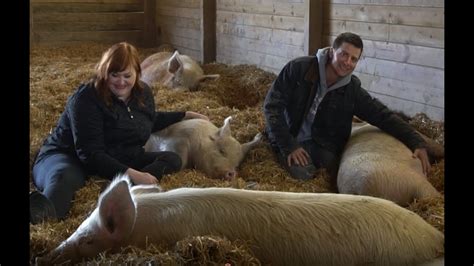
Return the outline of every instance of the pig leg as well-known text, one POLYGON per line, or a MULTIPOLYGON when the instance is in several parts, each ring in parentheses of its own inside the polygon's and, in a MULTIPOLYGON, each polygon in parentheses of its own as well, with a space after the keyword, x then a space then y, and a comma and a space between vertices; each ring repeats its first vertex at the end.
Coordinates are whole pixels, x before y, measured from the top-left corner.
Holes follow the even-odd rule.
POLYGON ((188 139, 184 138, 176 138, 176 139, 169 141, 166 142, 166 146, 165 150, 172 151, 176 153, 180 156, 182 163, 181 169, 187 168, 192 162, 189 161, 189 151, 191 146, 188 139))

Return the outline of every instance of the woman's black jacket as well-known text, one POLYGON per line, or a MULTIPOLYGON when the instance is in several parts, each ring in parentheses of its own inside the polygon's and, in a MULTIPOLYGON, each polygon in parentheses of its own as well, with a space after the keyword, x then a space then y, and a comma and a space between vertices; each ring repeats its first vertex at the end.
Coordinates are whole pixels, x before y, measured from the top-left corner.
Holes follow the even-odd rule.
POLYGON ((69 97, 64 111, 60 116, 58 124, 44 142, 38 154, 37 161, 49 154, 59 152, 76 156, 82 163, 89 174, 96 174, 103 177, 112 178, 117 174, 125 172, 130 161, 144 153, 143 147, 152 132, 162 129, 181 120, 184 116, 185 112, 156 112, 152 91, 145 83, 141 83, 143 89, 142 93, 144 106, 140 106, 137 99, 139 92, 133 91, 136 95, 126 104, 113 95, 111 107, 106 106, 105 102, 98 97, 98 93, 92 82, 87 84, 83 84, 69 97))

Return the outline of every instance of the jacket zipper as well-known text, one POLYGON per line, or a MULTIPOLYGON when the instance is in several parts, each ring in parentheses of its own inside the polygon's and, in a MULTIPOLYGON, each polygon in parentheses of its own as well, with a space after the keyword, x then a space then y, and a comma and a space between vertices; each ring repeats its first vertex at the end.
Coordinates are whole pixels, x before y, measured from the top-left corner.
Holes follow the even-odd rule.
POLYGON ((133 119, 134 118, 131 112, 131 110, 129 106, 127 106, 127 110, 131 119, 133 119))

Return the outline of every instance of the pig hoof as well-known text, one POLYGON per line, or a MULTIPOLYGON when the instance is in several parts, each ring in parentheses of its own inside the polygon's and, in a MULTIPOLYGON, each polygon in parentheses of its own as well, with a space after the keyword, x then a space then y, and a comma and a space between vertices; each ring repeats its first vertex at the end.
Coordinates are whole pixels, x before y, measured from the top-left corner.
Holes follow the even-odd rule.
POLYGON ((44 258, 43 257, 39 257, 39 256, 35 258, 35 263, 34 265, 38 266, 45 265, 47 264, 44 258))
POLYGON ((258 189, 258 183, 253 181, 249 181, 249 183, 248 181, 245 187, 245 189, 258 189))

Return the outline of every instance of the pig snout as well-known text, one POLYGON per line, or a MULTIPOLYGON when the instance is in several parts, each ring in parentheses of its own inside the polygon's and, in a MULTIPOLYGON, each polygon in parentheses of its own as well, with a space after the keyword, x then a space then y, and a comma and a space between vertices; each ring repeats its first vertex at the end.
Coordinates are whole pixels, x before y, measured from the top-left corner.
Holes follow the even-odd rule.
POLYGON ((229 181, 233 179, 237 176, 237 172, 234 170, 228 170, 230 171, 226 171, 224 175, 224 180, 225 180, 229 181))
POLYGON ((37 266, 41 266, 52 265, 62 264, 66 265, 74 263, 77 259, 77 256, 75 256, 74 252, 60 249, 59 248, 57 249, 52 251, 46 255, 42 257, 36 257, 35 261, 35 265, 37 266))

